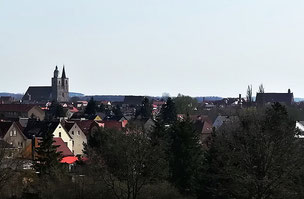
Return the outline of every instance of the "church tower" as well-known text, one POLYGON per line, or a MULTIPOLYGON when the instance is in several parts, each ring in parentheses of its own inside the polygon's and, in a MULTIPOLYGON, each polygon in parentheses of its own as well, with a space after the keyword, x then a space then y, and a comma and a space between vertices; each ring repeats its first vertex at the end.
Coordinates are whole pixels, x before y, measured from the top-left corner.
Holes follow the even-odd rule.
POLYGON ((59 73, 57 65, 54 72, 54 76, 52 79, 52 100, 54 100, 58 102, 68 102, 69 100, 69 80, 66 76, 65 69, 64 65, 63 68, 61 79, 59 76, 59 73))

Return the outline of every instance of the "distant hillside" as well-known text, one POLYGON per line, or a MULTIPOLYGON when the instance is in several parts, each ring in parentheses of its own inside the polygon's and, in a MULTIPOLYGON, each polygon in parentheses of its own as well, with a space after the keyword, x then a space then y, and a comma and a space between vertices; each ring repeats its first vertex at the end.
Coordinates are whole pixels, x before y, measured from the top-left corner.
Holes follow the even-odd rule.
POLYGON ((80 97, 84 100, 90 100, 91 97, 95 98, 94 99, 94 100, 99 101, 104 101, 119 102, 123 102, 125 97, 126 96, 118 95, 95 95, 91 96, 86 96, 80 97))
POLYGON ((222 97, 214 96, 207 96, 205 97, 194 97, 199 101, 197 102, 210 101, 218 101, 224 99, 222 97))
POLYGON ((85 95, 81 93, 71 92, 69 92, 69 96, 72 97, 84 97, 85 95))
POLYGON ((300 102, 304 101, 304 98, 294 98, 295 103, 296 102, 300 102))
POLYGON ((2 92, 1 91, 0 96, 10 96, 17 100, 21 100, 23 96, 23 94, 18 94, 12 93, 2 92))

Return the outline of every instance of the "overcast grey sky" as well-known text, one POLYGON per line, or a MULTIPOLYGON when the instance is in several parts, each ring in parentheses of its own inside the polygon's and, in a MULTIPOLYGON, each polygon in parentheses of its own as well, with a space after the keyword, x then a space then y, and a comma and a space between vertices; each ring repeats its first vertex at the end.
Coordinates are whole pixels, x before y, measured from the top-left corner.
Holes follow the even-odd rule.
POLYGON ((123 94, 160 95, 164 92, 168 92, 172 95, 179 93, 195 96, 215 95, 220 96, 237 96, 239 92, 245 95, 248 84, 252 84, 255 93, 262 82, 266 91, 287 92, 288 87, 298 96, 304 97, 304 0, 142 0, 0 0, 0 91, 18 92, 24 93, 29 85, 50 85, 50 79, 56 65, 61 66, 65 63, 67 75, 70 79, 70 90, 87 94, 123 94))

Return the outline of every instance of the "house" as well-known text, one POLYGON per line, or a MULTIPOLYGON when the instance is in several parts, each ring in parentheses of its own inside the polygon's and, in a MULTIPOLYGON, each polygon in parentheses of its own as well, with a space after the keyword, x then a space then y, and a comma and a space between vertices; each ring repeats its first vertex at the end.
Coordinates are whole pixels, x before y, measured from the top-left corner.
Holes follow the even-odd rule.
POLYGON ((61 139, 63 138, 55 138, 53 139, 54 141, 53 145, 56 146, 57 146, 57 147, 56 151, 59 152, 61 152, 61 155, 64 157, 74 156, 74 155, 71 151, 67 146, 63 140, 61 139))
POLYGON ((143 99, 144 101, 144 96, 125 96, 123 104, 123 106, 129 106, 134 107, 142 105, 143 99))
POLYGON ((67 147, 72 151, 73 151, 72 138, 65 129, 60 122, 54 122, 36 121, 29 121, 27 126, 24 130, 23 132, 25 136, 29 139, 37 138, 39 139, 43 137, 48 131, 51 131, 53 134, 54 138, 62 138, 62 139, 67 147))
POLYGON ((217 129, 221 127, 221 126, 230 122, 236 121, 239 118, 236 116, 218 116, 214 122, 212 126, 217 129))
POLYGON ((98 131, 99 127, 98 123, 96 121, 92 120, 80 120, 75 122, 77 123, 77 124, 84 134, 88 137, 93 133, 97 131, 98 131))
POLYGON ((14 102, 14 98, 10 96, 1 96, 0 99, 0 104, 10 104, 14 102))
POLYGON ((151 118, 149 118, 144 124, 144 130, 147 132, 151 132, 153 129, 155 124, 155 120, 154 120, 151 118))
POLYGON ((296 124, 296 128, 297 128, 299 132, 298 133, 295 137, 300 138, 304 138, 304 121, 297 121, 296 124))
POLYGON ((289 88, 287 93, 257 93, 256 100, 256 102, 258 106, 262 106, 268 104, 275 103, 273 102, 278 102, 286 105, 290 105, 294 103, 294 96, 290 89, 289 88))
POLYGON ((83 155, 84 148, 84 144, 88 143, 87 142, 87 138, 83 131, 82 130, 75 121, 65 121, 63 124, 64 127, 68 133, 72 138, 72 143, 73 149, 72 153, 76 156, 79 155, 83 155))
POLYGON ((23 133, 23 129, 21 125, 17 122, 0 122, 0 138, 2 139, 14 147, 14 148, 19 149, 20 154, 25 149, 28 144, 32 144, 31 143, 23 133))
POLYGON ((45 116, 45 112, 39 107, 35 105, 29 104, 0 104, 0 118, 10 119, 29 118, 35 118, 40 120, 44 120, 45 116))

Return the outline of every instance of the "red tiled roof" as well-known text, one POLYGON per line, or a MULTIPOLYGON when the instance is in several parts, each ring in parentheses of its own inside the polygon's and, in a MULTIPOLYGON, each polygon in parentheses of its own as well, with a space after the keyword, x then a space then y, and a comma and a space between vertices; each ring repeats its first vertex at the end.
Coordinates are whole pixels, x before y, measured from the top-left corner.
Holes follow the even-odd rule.
POLYGON ((52 143, 54 144, 52 145, 59 146, 57 149, 57 152, 61 152, 63 157, 71 156, 75 156, 74 155, 67 146, 62 139, 63 138, 54 138, 52 139, 56 142, 52 143))
POLYGON ((113 120, 109 120, 107 121, 102 121, 103 124, 104 122, 104 127, 107 128, 119 130, 121 130, 123 125, 122 126, 122 122, 117 121, 113 120))
POLYGON ((73 156, 68 156, 70 157, 65 157, 59 162, 64 163, 71 164, 75 163, 78 159, 77 157, 73 156))
POLYGON ((32 109, 35 105, 27 104, 0 104, 0 112, 9 112, 7 111, 16 112, 27 112, 32 109))

